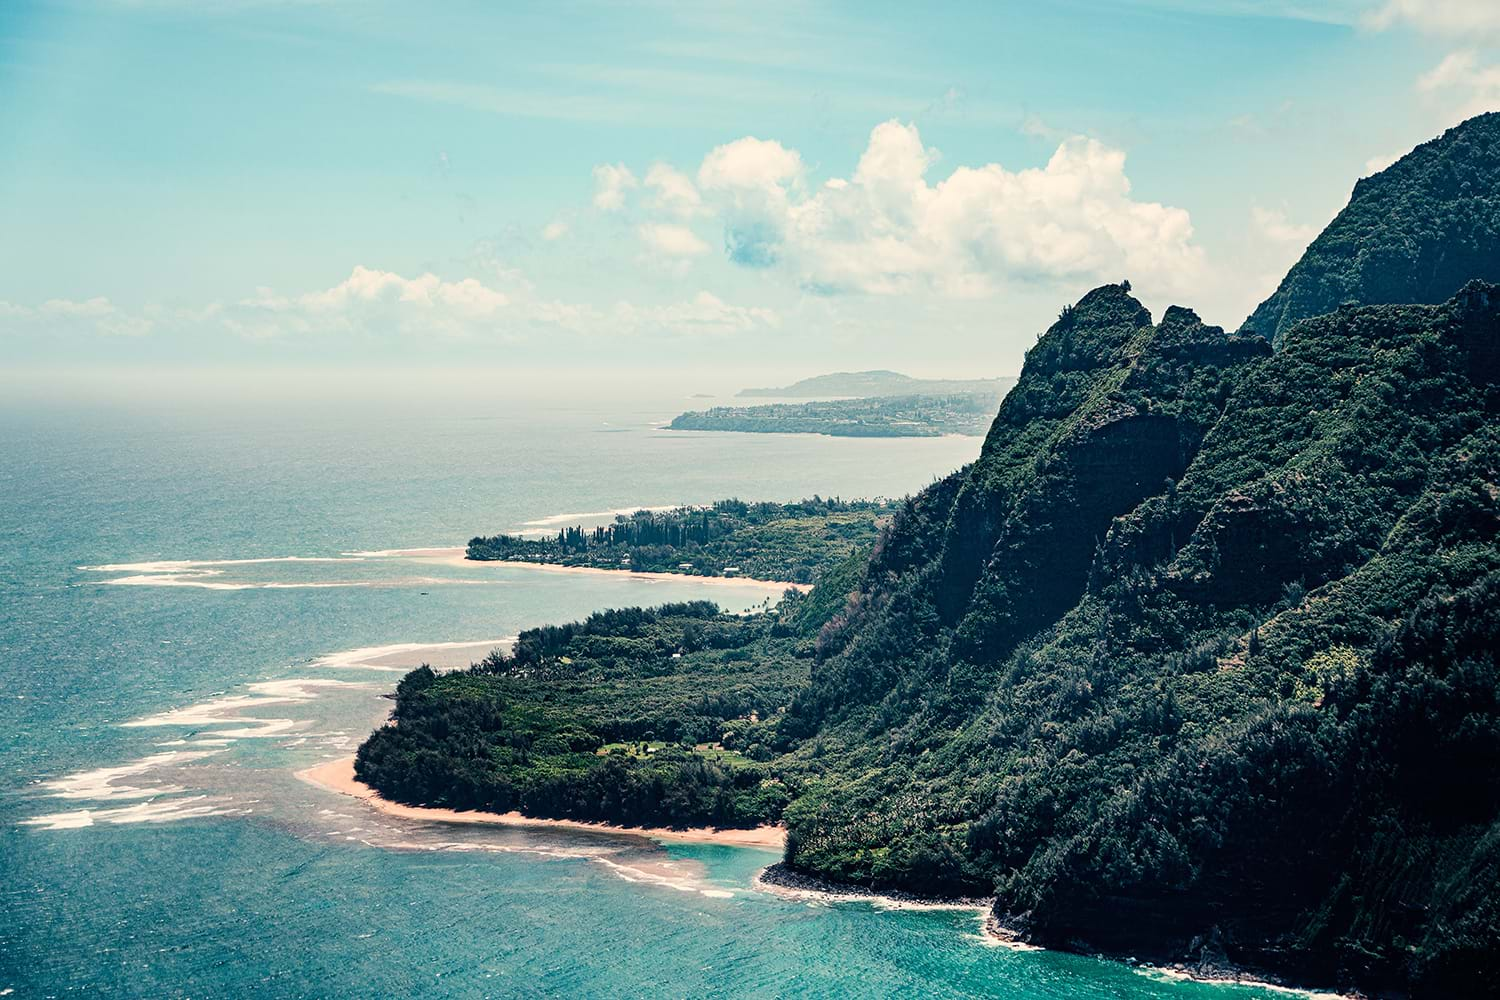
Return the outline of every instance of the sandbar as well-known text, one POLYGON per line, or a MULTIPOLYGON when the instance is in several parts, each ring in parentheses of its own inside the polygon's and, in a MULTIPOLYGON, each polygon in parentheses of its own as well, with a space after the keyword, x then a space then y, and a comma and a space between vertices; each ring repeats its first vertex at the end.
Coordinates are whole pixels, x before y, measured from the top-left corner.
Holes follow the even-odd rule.
POLYGON ((610 824, 528 817, 517 812, 499 813, 404 805, 384 799, 373 789, 357 780, 354 771, 353 756, 335 759, 298 772, 296 776, 307 783, 360 799, 382 813, 402 818, 450 823, 493 824, 514 827, 529 827, 644 837, 659 841, 714 844, 781 851, 785 844, 785 828, 780 826, 763 826, 751 829, 687 828, 683 829, 627 827, 610 824))

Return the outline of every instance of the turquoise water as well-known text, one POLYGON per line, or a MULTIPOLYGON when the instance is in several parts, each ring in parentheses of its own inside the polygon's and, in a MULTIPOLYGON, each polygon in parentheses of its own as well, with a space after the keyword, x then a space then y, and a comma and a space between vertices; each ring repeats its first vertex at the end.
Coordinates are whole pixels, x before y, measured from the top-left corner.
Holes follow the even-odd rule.
POLYGON ((775 857, 763 851, 396 820, 296 778, 297 771, 349 752, 383 715, 399 671, 423 659, 456 666, 521 628, 616 606, 707 596, 738 610, 767 600, 766 589, 461 564, 440 553, 400 551, 458 546, 473 533, 522 528, 555 515, 714 499, 905 494, 965 462, 976 440, 862 441, 790 436, 674 434, 657 426, 684 406, 681 398, 555 403, 539 392, 498 402, 388 398, 266 405, 0 405, 0 991, 18 996, 206 997, 519 996, 960 996, 1121 998, 1254 996, 1258 991, 1158 981, 1121 965, 1063 954, 1012 951, 984 944, 972 912, 879 910, 867 904, 807 904, 751 890, 753 872, 775 857))

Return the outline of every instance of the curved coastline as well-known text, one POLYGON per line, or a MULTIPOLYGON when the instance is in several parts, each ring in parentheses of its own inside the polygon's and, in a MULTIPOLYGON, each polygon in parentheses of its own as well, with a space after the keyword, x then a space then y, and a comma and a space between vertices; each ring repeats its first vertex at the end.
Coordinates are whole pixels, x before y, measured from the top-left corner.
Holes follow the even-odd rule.
MULTIPOLYGON (((929 897, 896 890, 878 891, 859 886, 832 882, 794 869, 782 862, 776 862, 757 873, 754 882, 756 888, 793 900, 830 903, 858 902, 889 910, 946 910, 974 912, 981 925, 980 935, 985 943, 1018 951, 1041 951, 1047 948, 1030 942, 1004 925, 995 913, 993 898, 929 897)), ((1157 964, 1136 961, 1133 957, 1080 951, 1104 960, 1122 962, 1146 976, 1216 985, 1235 985, 1272 991, 1313 1000, 1363 1000, 1362 995, 1299 987, 1258 976, 1226 964, 1190 966, 1185 963, 1157 964)))
MULTIPOLYGON (((297 779, 329 791, 359 799, 381 813, 395 817, 442 823, 482 824, 636 837, 662 842, 697 843, 780 851, 785 848, 785 827, 767 826, 751 829, 688 828, 684 829, 627 827, 610 824, 528 817, 516 812, 498 813, 406 805, 387 800, 355 777, 353 756, 333 759, 296 772, 297 779)), ((1005 928, 993 912, 993 899, 928 897, 899 891, 880 892, 858 886, 835 883, 797 871, 778 861, 757 872, 752 887, 790 900, 827 903, 865 903, 880 909, 971 911, 980 926, 977 935, 985 944, 1020 951, 1046 950, 1005 928)), ((1318 1000, 1364 1000, 1364 995, 1293 986, 1224 965, 1190 967, 1184 963, 1158 964, 1138 962, 1127 956, 1094 953, 1094 957, 1122 962, 1146 976, 1216 985, 1238 985, 1318 1000)))
POLYGON ((353 756, 331 760, 297 772, 295 777, 310 784, 359 799, 383 814, 404 818, 446 823, 489 824, 513 827, 526 827, 640 837, 659 841, 713 844, 781 851, 785 846, 785 827, 765 826, 750 829, 626 827, 612 824, 528 817, 517 812, 499 813, 407 805, 390 801, 355 777, 353 756))
MULTIPOLYGON (((858 886, 833 882, 792 868, 783 862, 776 862, 757 873, 754 882, 756 887, 786 898, 832 902, 867 902, 885 909, 969 910, 982 914, 990 914, 994 902, 993 898, 949 898, 924 896, 897 890, 878 891, 858 886)), ((1009 936, 1012 941, 1025 947, 1034 947, 1022 943, 1009 936)))
POLYGON ((502 565, 554 572, 582 574, 602 574, 648 580, 681 581, 685 580, 705 585, 757 587, 780 593, 788 589, 810 592, 813 585, 738 576, 707 576, 692 574, 567 565, 510 559, 484 560, 472 559, 467 556, 467 549, 462 547, 430 547, 349 553, 344 555, 367 558, 404 558, 444 565, 469 567, 492 565, 502 565))

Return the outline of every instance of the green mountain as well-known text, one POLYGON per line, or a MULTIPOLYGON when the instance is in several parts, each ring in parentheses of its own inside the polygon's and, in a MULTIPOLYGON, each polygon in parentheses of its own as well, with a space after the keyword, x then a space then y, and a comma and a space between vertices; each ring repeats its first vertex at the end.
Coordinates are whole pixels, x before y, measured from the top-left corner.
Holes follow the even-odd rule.
POLYGON ((1064 312, 1031 349, 974 462, 905 502, 872 546, 779 610, 739 622, 685 622, 681 610, 570 627, 489 668, 508 685, 465 675, 409 696, 414 718, 366 744, 360 767, 381 790, 410 801, 510 803, 585 817, 615 807, 599 787, 638 788, 654 822, 715 816, 734 823, 784 818, 789 869, 867 888, 995 896, 995 921, 1038 944, 1214 968, 1233 964, 1301 981, 1428 997, 1490 995, 1500 968, 1500 456, 1500 287, 1486 243, 1500 163, 1493 115, 1454 129, 1368 182, 1286 279, 1274 328, 1253 321, 1231 334, 1176 306, 1155 320, 1123 284, 1098 287, 1064 312), (646 740, 645 728, 678 741, 670 758, 603 750, 614 741, 646 740), (529 744, 540 712, 552 741, 542 764, 504 748, 529 744), (629 695, 579 694, 579 678, 596 677, 629 695), (749 697, 758 663, 776 683, 749 697))
POLYGON ((997 892, 996 918, 1036 942, 1166 959, 1243 964, 1298 979, 1445 995, 1477 995, 1500 969, 1500 880, 1500 403, 1500 287, 1463 277, 1500 275, 1492 224, 1500 170, 1499 116, 1485 116, 1431 142, 1362 187, 1268 302, 1239 334, 1225 334, 1175 306, 1157 324, 1120 285, 1091 291, 1038 341, 974 464, 916 497, 897 517, 844 608, 818 635, 819 660, 783 722, 790 770, 817 776, 788 809, 790 866, 836 880, 925 891, 997 892), (1339 306, 1367 294, 1377 303, 1408 294, 1420 304, 1339 306))
POLYGON ((789 386, 774 388, 751 388, 742 390, 736 395, 743 397, 815 398, 938 395, 961 393, 981 393, 999 398, 1016 380, 1011 377, 967 380, 947 379, 923 379, 887 370, 873 370, 858 372, 840 372, 805 378, 789 386))
POLYGON ((997 917, 1036 942, 1160 958, 1231 961, 1310 981, 1471 989, 1492 966, 1500 913, 1486 889, 1500 871, 1500 677, 1493 651, 1500 648, 1500 287, 1474 283, 1445 305, 1350 308, 1300 324, 1274 356, 1260 337, 1227 334, 1173 308, 1157 323, 1118 285, 1092 291, 1037 343, 977 462, 914 499, 895 521, 846 606, 819 634, 819 660, 783 722, 789 770, 816 776, 788 811, 790 865, 836 880, 924 891, 997 892, 997 917))
POLYGON ((1246 321, 1241 331, 1255 331, 1279 344, 1296 321, 1332 311, 1342 304, 1435 303, 1446 300, 1471 278, 1500 282, 1500 112, 1475 117, 1413 150, 1388 169, 1358 182, 1348 205, 1319 236, 1273 294, 1246 321))

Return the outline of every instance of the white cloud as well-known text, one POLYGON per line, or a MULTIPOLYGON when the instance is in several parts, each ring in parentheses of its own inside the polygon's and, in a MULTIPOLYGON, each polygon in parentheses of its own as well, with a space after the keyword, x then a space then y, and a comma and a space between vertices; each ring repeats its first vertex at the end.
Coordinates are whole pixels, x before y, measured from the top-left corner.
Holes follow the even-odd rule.
POLYGON ((326 289, 286 297, 262 287, 252 296, 225 307, 221 320, 232 331, 254 339, 289 335, 380 334, 467 336, 495 329, 501 313, 511 304, 510 296, 473 278, 448 282, 429 272, 411 279, 394 272, 356 266, 348 278, 326 289))
POLYGON ((650 304, 621 301, 609 307, 539 298, 530 283, 511 272, 498 272, 506 288, 497 288, 471 277, 449 282, 427 273, 411 279, 394 272, 356 266, 348 278, 328 288, 291 296, 281 296, 268 289, 259 289, 256 295, 223 308, 216 317, 226 329, 245 338, 265 340, 282 337, 391 336, 425 339, 437 337, 517 341, 536 331, 563 331, 590 337, 728 334, 778 326, 780 317, 771 309, 727 303, 705 291, 686 301, 650 304))
POLYGON ((724 223, 726 250, 731 261, 748 267, 786 267, 805 287, 824 292, 906 293, 920 286, 955 295, 987 294, 1006 282, 1083 277, 1151 281, 1167 292, 1190 288, 1203 266, 1202 251, 1192 243, 1193 228, 1187 211, 1132 198, 1123 152, 1082 136, 1064 140, 1044 167, 1010 171, 997 164, 958 168, 933 185, 926 178, 938 154, 924 145, 916 128, 893 120, 877 125, 851 178, 834 178, 811 191, 801 156, 774 141, 745 137, 710 151, 697 173, 704 199, 724 223))
POLYGON ((1432 70, 1418 78, 1416 86, 1419 91, 1429 92, 1458 84, 1471 77, 1477 67, 1478 55, 1475 50, 1461 50, 1449 54, 1432 70))
POLYGON ((1251 221, 1254 232, 1260 236, 1274 243, 1290 245, 1299 250, 1304 249, 1317 235, 1320 229, 1315 225, 1290 223, 1284 210, 1278 209, 1267 209, 1260 206, 1251 206, 1251 221))
POLYGON ((569 231, 569 227, 567 223, 560 221, 553 221, 545 226, 541 231, 542 238, 550 242, 558 240, 567 235, 569 231))
MULTIPOLYGON (((313 342, 363 348, 379 340, 421 343, 444 339, 469 345, 480 343, 557 345, 559 333, 590 341, 602 339, 725 336, 776 329, 782 320, 772 308, 731 303, 704 289, 684 300, 572 302, 539 297, 534 286, 517 272, 491 267, 488 282, 472 277, 449 281, 427 272, 411 278, 392 271, 356 265, 346 278, 328 287, 287 295, 264 287, 238 300, 187 309, 150 306, 128 313, 104 298, 52 299, 33 306, 0 300, 0 339, 10 334, 57 343, 93 334, 136 335, 148 333, 200 343, 214 330, 257 342, 313 342)), ((672 242, 698 238, 682 226, 663 226, 665 242, 678 252, 705 253, 708 245, 672 242)))
POLYGON ((1368 15, 1365 23, 1376 30, 1384 30, 1399 24, 1411 27, 1428 34, 1452 37, 1472 37, 1478 34, 1500 34, 1500 5, 1491 0, 1389 0, 1368 15))
POLYGON ((1367 159, 1364 165, 1364 176, 1369 176, 1383 171, 1405 155, 1404 151, 1395 153, 1378 154, 1367 159))
MULTIPOLYGON (((304 295, 290 303, 316 311, 335 311, 366 303, 397 304, 420 309, 449 309, 466 316, 486 316, 508 304, 508 297, 470 277, 456 282, 445 282, 429 272, 410 280, 396 273, 356 266, 346 280, 326 290, 304 295)), ((288 301, 273 299, 256 303, 275 308, 288 301)))
POLYGON ((585 304, 548 301, 534 303, 529 312, 536 323, 591 337, 611 337, 668 336, 677 337, 724 336, 778 328, 781 322, 779 314, 770 308, 731 304, 706 291, 699 291, 692 299, 664 304, 642 304, 620 301, 607 309, 585 304))
POLYGON ((639 182, 633 173, 622 164, 600 164, 593 169, 596 191, 593 200, 594 206, 601 211, 610 212, 618 211, 624 207, 626 192, 637 187, 639 182))
POLYGON ((1430 71, 1419 78, 1416 85, 1418 91, 1434 100, 1441 102, 1453 120, 1461 120, 1486 112, 1500 109, 1500 64, 1483 59, 1477 49, 1463 49, 1451 53, 1430 71))
POLYGON ((776 190, 784 183, 799 178, 804 168, 799 154, 784 147, 778 142, 747 136, 716 148, 703 160, 698 173, 699 184, 708 189, 735 190, 776 190))
POLYGON ((1387 0, 1364 18, 1365 25, 1375 30, 1384 30, 1400 26, 1434 37, 1452 40, 1463 46, 1447 55, 1439 64, 1416 80, 1416 91, 1425 97, 1436 117, 1446 126, 1479 114, 1500 109, 1500 66, 1494 59, 1496 46, 1500 46, 1500 3, 1495 0, 1387 0))
POLYGON ((43 316, 60 316, 72 318, 86 318, 95 319, 114 314, 116 309, 106 297, 95 297, 84 301, 52 299, 41 304, 36 311, 43 316))
POLYGON ((650 223, 639 226, 638 232, 643 242, 651 249, 660 254, 677 257, 698 255, 708 252, 709 246, 699 236, 686 226, 662 223, 650 223))
POLYGON ((48 335, 89 332, 113 336, 136 337, 149 333, 155 325, 152 317, 118 307, 107 297, 97 296, 82 300, 56 298, 47 300, 36 306, 27 306, 0 300, 0 321, 5 324, 0 333, 23 331, 48 335))
POLYGON ((702 199, 692 180, 687 176, 666 164, 659 163, 652 166, 645 175, 644 184, 655 192, 653 207, 661 212, 683 218, 690 218, 702 211, 702 199))

